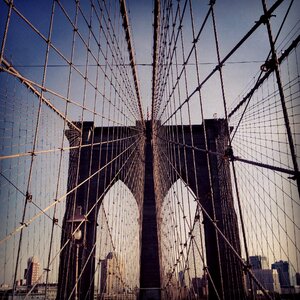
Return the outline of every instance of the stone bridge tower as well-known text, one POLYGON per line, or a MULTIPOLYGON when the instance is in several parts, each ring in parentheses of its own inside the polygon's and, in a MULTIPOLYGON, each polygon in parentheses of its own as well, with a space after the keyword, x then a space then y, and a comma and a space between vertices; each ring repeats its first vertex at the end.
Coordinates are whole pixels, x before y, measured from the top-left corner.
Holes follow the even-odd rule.
MULTIPOLYGON (((78 257, 80 258, 79 271, 75 267, 76 251, 71 242, 64 246, 60 256, 59 281, 57 299, 65 299, 72 291, 75 285, 76 275, 85 267, 78 285, 78 299, 94 299, 94 286, 93 282, 95 267, 95 248, 97 224, 97 218, 101 202, 111 186, 119 179, 126 183, 137 201, 140 213, 140 239, 141 245, 140 288, 140 299, 161 299, 160 256, 159 216, 163 200, 173 183, 180 178, 191 188, 205 210, 213 219, 213 206, 215 211, 216 223, 239 254, 240 246, 237 219, 233 204, 228 161, 218 156, 209 154, 209 163, 206 152, 196 149, 205 149, 203 125, 185 126, 180 126, 176 128, 169 126, 158 126, 158 122, 153 126, 151 121, 147 121, 145 130, 137 123, 136 127, 94 127, 93 122, 76 123, 82 129, 82 134, 72 129, 65 132, 72 146, 84 146, 74 148, 70 154, 68 188, 69 194, 67 198, 61 241, 63 247, 74 229, 69 221, 73 217, 76 207, 80 206, 85 213, 93 208, 93 213, 89 215, 82 228, 84 239, 84 247, 80 248, 78 257), (155 180, 155 176, 168 177, 168 165, 166 160, 162 160, 163 154, 167 146, 166 141, 167 134, 169 129, 176 130, 178 138, 177 149, 173 160, 178 175, 172 182, 168 180, 162 185, 160 180, 155 180), (139 185, 123 180, 128 175, 128 171, 137 174, 140 181, 139 185), (128 138, 117 146, 111 141, 121 139, 125 131, 128 138), (126 163, 121 166, 117 158, 121 152, 126 158, 126 163), (136 138, 135 151, 126 151, 127 147, 133 143, 136 138), (211 170, 212 182, 208 178, 208 164, 211 170), (105 167, 107 172, 97 172, 105 167), (94 147, 83 145, 89 145, 93 140, 94 147), (88 180, 91 174, 96 174, 88 180), (196 161, 195 168, 191 167, 196 161), (152 127, 156 130, 152 134, 152 127), (78 184, 80 188, 74 189, 78 184)), ((209 280, 209 299, 217 299, 217 293, 221 295, 222 285, 225 292, 225 299, 244 298, 243 274, 241 265, 222 238, 218 236, 208 217, 204 215, 204 230, 207 267, 214 285, 209 280)), ((209 149, 213 152, 225 153, 227 141, 225 120, 206 120, 206 131, 209 149)))

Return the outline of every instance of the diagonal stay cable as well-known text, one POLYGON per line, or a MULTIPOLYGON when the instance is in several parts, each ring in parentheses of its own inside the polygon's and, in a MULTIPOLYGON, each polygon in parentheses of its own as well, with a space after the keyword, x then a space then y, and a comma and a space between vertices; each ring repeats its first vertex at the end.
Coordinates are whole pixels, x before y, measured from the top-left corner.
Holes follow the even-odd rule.
MULTIPOLYGON (((262 291, 266 297, 266 298, 271 300, 272 299, 270 295, 268 294, 266 290, 249 267, 244 261, 244 260, 236 250, 218 226, 211 217, 209 213, 206 210, 201 203, 199 198, 195 197, 189 185, 186 186, 190 192, 197 203, 200 207, 202 211, 208 219, 212 226, 216 229, 218 233, 225 242, 230 248, 232 252, 237 258, 243 266, 245 270, 249 275, 252 279, 262 291)), ((170 161, 168 156, 163 152, 164 155, 174 171, 181 180, 183 180, 180 173, 177 170, 174 165, 170 161)))
MULTIPOLYGON (((87 213, 85 215, 86 220, 88 217, 97 206, 104 196, 114 184, 115 180, 123 170, 126 165, 133 154, 138 155, 138 152, 135 151, 136 147, 137 148, 138 144, 137 145, 130 154, 129 156, 119 169, 118 171, 112 179, 101 195, 99 196, 97 200, 87 213)), ((93 250, 92 250, 89 256, 78 277, 71 293, 68 299, 72 296, 85 269, 92 254, 93 254, 93 250)), ((72 237, 75 233, 80 227, 84 221, 83 219, 77 226, 74 230, 72 234, 72 237)), ((133 168, 132 166, 136 161, 132 159, 130 168, 129 169, 133 168)), ((130 173, 131 172, 127 172, 127 176, 123 179, 126 180, 130 173)), ((109 229, 109 233, 112 241, 112 239, 111 232, 109 229)), ((94 243, 93 248, 97 245, 94 243)), ((115 250, 115 247, 113 243, 113 247, 115 250)), ((105 211, 104 209, 104 212, 106 215, 105 211)), ((106 220, 107 222, 107 218, 106 216, 106 220)))
POLYGON ((270 16, 279 6, 284 0, 277 0, 272 7, 268 10, 266 14, 259 19, 255 24, 242 38, 228 53, 215 67, 200 84, 196 87, 194 91, 190 93, 188 97, 185 100, 161 125, 162 126, 168 122, 186 103, 190 101, 190 100, 206 83, 225 63, 243 44, 264 22, 265 18, 270 16))
POLYGON ((143 127, 145 127, 142 108, 141 101, 138 78, 135 60, 134 51, 132 44, 132 38, 131 36, 129 22, 128 17, 125 0, 120 0, 120 10, 123 20, 123 26, 125 33, 129 55, 130 64, 134 81, 135 88, 138 104, 140 115, 141 120, 143 125, 143 127))
POLYGON ((2 58, 1 64, 2 62, 5 67, 5 69, 4 70, 1 66, 1 70, 5 71, 7 70, 8 72, 16 77, 30 90, 44 103, 57 114, 64 120, 68 123, 67 124, 75 129, 80 132, 81 130, 70 120, 60 111, 47 99, 46 100, 45 96, 34 87, 33 82, 29 82, 31 81, 25 79, 5 58, 2 58))
POLYGON ((70 194, 77 190, 77 189, 88 181, 100 172, 106 168, 110 165, 121 156, 125 153, 136 144, 140 141, 136 140, 135 142, 130 145, 119 154, 106 164, 92 174, 87 178, 81 182, 76 186, 72 189, 59 198, 54 201, 41 212, 36 214, 31 218, 25 222, 20 226, 16 228, 11 232, 4 238, 0 240, 0 244, 1 244, 12 237, 13 236, 18 232, 24 228, 27 227, 35 220, 50 209, 55 205, 65 199, 70 194))
MULTIPOLYGON (((73 104, 79 107, 100 117, 109 121, 113 121, 117 124, 122 125, 122 123, 119 123, 105 116, 95 112, 94 110, 90 109, 87 107, 80 104, 75 101, 68 98, 53 90, 46 87, 42 87, 40 84, 33 81, 21 75, 22 74, 15 73, 8 68, 7 68, 0 66, 0 71, 4 71, 14 76, 20 80, 23 84, 35 86, 41 89, 42 89, 43 92, 47 92, 65 101, 73 104)), ((110 102, 110 101, 105 95, 101 93, 99 89, 98 88, 98 93, 108 101, 110 102)), ((125 112, 121 112, 129 121, 133 122, 133 120, 128 117, 128 116, 123 113, 125 112)), ((56 109, 49 100, 47 100, 49 104, 48 106, 52 106, 56 109)), ((75 128, 74 122, 71 126, 73 127, 80 132, 79 128, 75 128)), ((62 116, 63 118, 67 118, 63 115, 62 116)))
POLYGON ((271 165, 256 161, 242 158, 241 157, 232 155, 233 156, 226 156, 226 154, 212 151, 200 148, 199 147, 181 143, 176 141, 168 140, 156 134, 156 138, 157 137, 161 140, 167 143, 179 146, 183 148, 191 149, 194 150, 209 154, 223 157, 224 159, 228 159, 233 160, 252 165, 284 173, 290 175, 295 176, 299 176, 300 174, 299 172, 297 173, 293 170, 276 166, 271 165))
MULTIPOLYGON (((231 142, 232 141, 237 131, 249 104, 254 93, 263 82, 268 78, 270 74, 274 72, 274 69, 269 69, 266 74, 262 77, 263 71, 261 71, 256 82, 256 83, 249 93, 242 99, 232 111, 228 114, 228 118, 230 118, 247 100, 247 103, 244 109, 239 121, 231 138, 231 142)), ((299 42, 299 34, 298 36, 285 51, 283 51, 281 56, 282 57, 278 58, 278 63, 281 64, 281 63, 297 45, 299 42)), ((294 0, 292 0, 289 6, 283 21, 275 39, 274 43, 276 42, 279 36, 284 23, 292 5, 294 0)), ((266 62, 268 61, 271 54, 271 50, 267 57, 266 62)))
MULTIPOLYGON (((134 151, 137 149, 137 145, 131 152, 127 159, 126 160, 123 164, 118 170, 114 177, 110 182, 101 195, 99 195, 97 200, 93 206, 90 209, 85 216, 85 218, 87 218, 109 190, 111 188, 115 181, 123 170, 133 154, 134 154, 138 155, 138 151, 134 151)), ((84 220, 79 223, 79 224, 73 231, 70 236, 65 243, 59 250, 55 255, 49 264, 50 267, 53 264, 55 260, 58 256, 72 239, 74 235, 84 221, 84 220)), ((27 299, 27 298, 34 289, 38 283, 38 281, 37 281, 28 292, 25 299, 27 299)), ((42 274, 38 277, 40 278, 44 275, 47 270, 44 270, 42 274)), ((132 160, 131 165, 136 161, 132 160)), ((107 167, 107 166, 110 162, 105 166, 103 167, 107 167)), ((95 173, 91 175, 94 177, 95 173)), ((127 175, 130 173, 128 171, 127 175)), ((96 171, 99 172, 100 170, 96 171)), ((61 198, 64 197, 63 195, 61 198)), ((131 169, 131 167, 128 168, 131 169)), ((57 202, 58 203, 61 201, 57 202)))
MULTIPOLYGON (((78 73, 81 78, 85 80, 95 89, 95 85, 91 82, 89 78, 85 78, 84 74, 73 64, 68 60, 65 56, 54 44, 50 42, 49 44, 52 49, 68 64, 72 66, 73 69, 78 73)), ((16 7, 17 6, 12 6, 12 8, 17 15, 40 37, 44 42, 48 43, 48 41, 46 37, 27 19, 16 7)), ((86 43, 86 42, 78 30, 72 22, 71 21, 71 25, 78 33, 78 35, 86 48, 89 49, 89 48, 86 43)), ((124 104, 129 110, 132 115, 135 116, 135 113, 130 108, 125 100, 122 100, 124 104)), ((110 79, 110 83, 121 98, 121 99, 125 99, 120 94, 116 86, 113 86, 112 82, 110 79)), ((118 81, 117 83, 118 87, 123 93, 125 96, 125 94, 124 90, 122 86, 118 81)), ((116 75, 113 72, 111 67, 110 64, 107 64, 110 68, 112 72, 115 79, 116 79, 116 75)), ((65 10, 62 5, 59 1, 57 3, 62 9, 65 12, 65 10)), ((96 62, 97 60, 91 50, 90 53, 94 59, 96 62)), ((5 1, 8 6, 11 3, 7 0, 3 0, 5 1)), ((109 47, 111 47, 111 43, 107 40, 109 47)), ((101 68, 100 63, 96 65, 101 68)), ((100 48, 100 44, 96 41, 99 46, 100 48)), ((101 94, 99 90, 97 91, 101 94)), ((113 49, 110 50, 113 52, 113 49)), ((66 13, 66 16, 68 16, 66 13)))
MULTIPOLYGON (((140 135, 138 134, 127 137, 118 139, 116 139, 105 141, 98 142, 96 143, 92 143, 81 145, 76 146, 62 147, 51 149, 35 151, 34 153, 35 156, 41 154, 51 153, 61 151, 73 150, 78 149, 96 146, 101 145, 109 144, 113 144, 113 143, 127 140, 140 135)), ((23 152, 25 153, 20 153, 2 156, 0 156, 0 160, 15 158, 23 157, 28 156, 32 156, 33 154, 32 152, 23 152)))
POLYGON ((196 38, 194 39, 192 48, 190 50, 187 56, 182 65, 183 67, 181 70, 177 80, 171 92, 161 113, 160 112, 160 117, 158 118, 159 120, 162 116, 167 107, 168 104, 172 96, 175 91, 175 89, 179 83, 180 80, 185 71, 187 65, 191 65, 188 62, 190 59, 196 46, 197 41, 199 40, 200 36, 204 29, 209 17, 211 13, 211 8, 210 6, 199 31, 196 38))

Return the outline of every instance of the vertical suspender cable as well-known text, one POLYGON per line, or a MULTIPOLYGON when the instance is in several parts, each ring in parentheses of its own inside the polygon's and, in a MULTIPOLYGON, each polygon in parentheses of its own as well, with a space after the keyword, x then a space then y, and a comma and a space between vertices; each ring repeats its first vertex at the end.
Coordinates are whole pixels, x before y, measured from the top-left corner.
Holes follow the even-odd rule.
POLYGON ((293 140, 291 128, 290 127, 289 118, 286 105, 284 93, 281 78, 278 61, 277 52, 276 54, 275 44, 273 40, 271 25, 269 20, 270 16, 268 12, 265 0, 262 0, 262 2, 264 13, 264 20, 267 27, 268 34, 271 51, 272 57, 272 66, 274 69, 276 77, 282 108, 283 115, 287 134, 290 150, 294 169, 296 176, 292 179, 296 179, 298 190, 299 197, 300 195, 300 182, 299 169, 297 159, 294 142, 293 140))

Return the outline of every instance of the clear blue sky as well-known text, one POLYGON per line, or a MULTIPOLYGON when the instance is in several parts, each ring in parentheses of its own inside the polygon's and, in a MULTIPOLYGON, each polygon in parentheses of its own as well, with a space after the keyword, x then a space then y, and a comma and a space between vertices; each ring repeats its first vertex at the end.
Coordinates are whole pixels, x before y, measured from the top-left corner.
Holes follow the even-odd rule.
MULTIPOLYGON (((259 19, 262 14, 262 5, 260 0, 253 1, 243 0, 227 0, 223 1, 216 1, 215 12, 220 46, 221 58, 225 56, 233 47, 255 23, 259 19)), ((246 64, 227 64, 225 68, 225 87, 229 103, 233 102, 238 95, 259 70, 260 66, 267 56, 270 48, 267 37, 267 31, 265 26, 262 26, 236 53, 229 61, 240 62, 250 62, 246 64)), ((142 0, 138 1, 134 0, 127 0, 127 7, 130 15, 131 27, 135 48, 137 63, 152 63, 153 7, 153 1, 142 0)), ((213 35, 212 24, 204 32, 203 37, 199 43, 200 54, 199 59, 200 63, 217 63, 213 35)), ((138 66, 138 72, 144 104, 149 106, 151 102, 151 83, 152 67, 138 66)), ((223 113, 215 99, 220 97, 213 85, 204 90, 204 94, 210 103, 216 103, 207 108, 206 114, 210 119, 215 111, 220 117, 223 113)), ((299 19, 298 13, 300 10, 300 5, 299 1, 293 1, 295 2, 278 40, 282 40, 299 19)), ((208 8, 208 1, 192 1, 194 8, 194 16, 196 31, 197 32, 201 25, 208 8)), ((289 4, 288 0, 276 10, 275 17, 271 18, 273 29, 273 34, 275 36, 282 21, 285 12, 289 4)), ((191 31, 190 26, 185 20, 189 20, 189 10, 183 24, 186 28, 185 43, 186 49, 190 49, 192 45, 191 31)), ((201 79, 211 71, 215 65, 204 65, 200 66, 201 79)), ((276 1, 267 1, 268 8, 276 1)))

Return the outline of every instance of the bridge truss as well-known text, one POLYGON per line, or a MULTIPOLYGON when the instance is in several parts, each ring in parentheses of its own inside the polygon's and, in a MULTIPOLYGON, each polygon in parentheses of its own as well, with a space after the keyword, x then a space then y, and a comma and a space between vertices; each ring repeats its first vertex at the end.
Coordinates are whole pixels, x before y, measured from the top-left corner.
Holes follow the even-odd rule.
POLYGON ((134 15, 128 14, 128 7, 134 10, 134 2, 121 0, 51 1, 30 2, 2 0, 0 4, 0 106, 0 173, 0 286, 1 297, 26 298, 39 296, 49 299, 131 299, 142 298, 141 267, 143 208, 147 172, 145 168, 147 140, 147 125, 151 127, 149 143, 153 154, 153 170, 160 278, 156 299, 254 299, 260 295, 272 299, 281 295, 279 283, 270 288, 249 257, 266 257, 268 270, 273 262, 288 261, 289 273, 279 276, 282 285, 293 286, 300 271, 300 190, 299 161, 300 146, 299 17, 299 2, 291 0, 240 2, 231 6, 225 1, 153 1, 153 25, 150 64, 137 61, 134 47, 135 31, 134 15), (205 225, 209 226, 218 250, 215 255, 216 267, 212 267, 205 225), (146 80, 151 87, 151 99, 145 99, 143 90, 146 80), (223 124, 213 141, 211 129, 223 124), (200 167, 205 169, 206 179, 198 175, 200 167), (146 76, 145 67, 151 70, 152 81, 146 76), (228 291, 228 286, 234 287, 232 293, 228 291), (92 227, 92 237, 87 234, 92 227), (88 272, 90 281, 85 280, 88 272), (198 134, 201 129, 201 142, 198 134))

